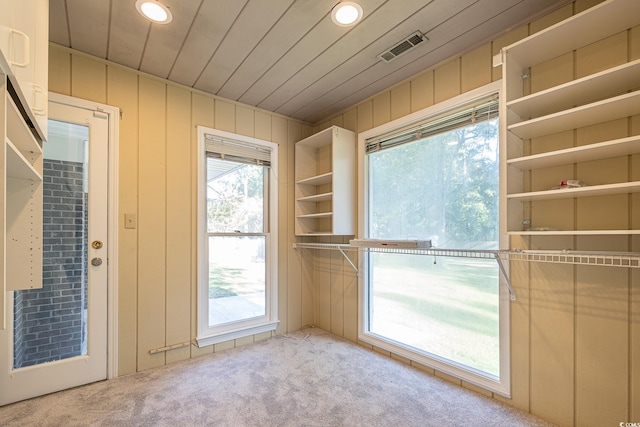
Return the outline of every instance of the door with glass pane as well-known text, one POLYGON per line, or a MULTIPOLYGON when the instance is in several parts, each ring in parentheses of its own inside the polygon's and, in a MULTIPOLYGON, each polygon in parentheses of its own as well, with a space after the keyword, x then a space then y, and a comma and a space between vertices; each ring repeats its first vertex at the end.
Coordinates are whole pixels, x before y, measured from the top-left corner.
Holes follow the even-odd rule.
POLYGON ((5 404, 107 378, 107 182, 108 160, 108 119, 105 114, 50 101, 48 141, 44 143, 43 178, 43 285, 41 289, 16 290, 8 293, 7 304, 7 328, 0 333, 0 404, 5 404))

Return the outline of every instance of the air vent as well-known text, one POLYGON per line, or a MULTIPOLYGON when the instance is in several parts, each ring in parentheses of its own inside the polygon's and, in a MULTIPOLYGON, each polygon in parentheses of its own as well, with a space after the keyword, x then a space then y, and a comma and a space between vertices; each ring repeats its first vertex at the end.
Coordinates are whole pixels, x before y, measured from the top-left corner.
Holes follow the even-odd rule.
POLYGON ((427 40, 429 40, 420 32, 418 31, 403 40, 377 56, 385 62, 389 62, 393 60, 412 49, 417 45, 427 40))

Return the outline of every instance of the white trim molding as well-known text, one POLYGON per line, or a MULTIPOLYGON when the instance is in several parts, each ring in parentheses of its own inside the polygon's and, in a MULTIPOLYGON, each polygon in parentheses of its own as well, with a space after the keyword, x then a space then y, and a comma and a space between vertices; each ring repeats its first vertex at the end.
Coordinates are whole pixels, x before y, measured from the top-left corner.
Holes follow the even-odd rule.
POLYGON ((118 191, 119 187, 118 176, 120 108, 50 92, 48 101, 102 113, 108 115, 108 128, 109 132, 108 141, 108 218, 107 273, 108 277, 107 306, 108 325, 107 334, 107 379, 118 377, 118 315, 118 255, 117 251, 118 245, 118 191))

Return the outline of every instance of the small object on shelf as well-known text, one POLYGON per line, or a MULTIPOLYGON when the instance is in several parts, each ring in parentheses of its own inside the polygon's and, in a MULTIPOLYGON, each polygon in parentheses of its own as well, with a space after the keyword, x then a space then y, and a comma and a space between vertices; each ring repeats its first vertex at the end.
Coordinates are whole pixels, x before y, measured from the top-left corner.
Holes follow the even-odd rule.
POLYGON ((391 248, 416 249, 427 249, 432 248, 431 240, 395 240, 373 239, 353 239, 348 242, 352 246, 370 248, 374 247, 377 248, 382 248, 386 247, 391 248))
POLYGON ((567 179, 569 180, 564 180, 560 182, 557 186, 552 187, 551 189, 560 189, 577 188, 586 186, 579 180, 567 179))

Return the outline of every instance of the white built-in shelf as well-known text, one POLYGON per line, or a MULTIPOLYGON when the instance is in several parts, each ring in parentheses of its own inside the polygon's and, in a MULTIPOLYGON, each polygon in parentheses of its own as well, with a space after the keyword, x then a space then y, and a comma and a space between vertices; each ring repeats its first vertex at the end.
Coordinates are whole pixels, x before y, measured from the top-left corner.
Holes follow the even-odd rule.
POLYGON ((332 182, 333 174, 332 172, 322 174, 302 179, 296 182, 296 184, 301 185, 319 185, 328 184, 332 182))
POLYGON ((355 132, 333 126, 295 143, 295 187, 294 191, 295 235, 301 236, 355 235, 355 205, 356 201, 355 180, 355 132))
POLYGON ((28 180, 38 182, 42 181, 42 176, 12 143, 8 138, 6 141, 6 177, 28 180))
POLYGON ((507 160, 507 164, 521 170, 529 170, 543 168, 615 157, 636 154, 640 153, 640 135, 624 138, 560 150, 533 155, 516 158, 507 160))
MULTIPOLYGON (((525 93, 526 84, 522 81, 539 72, 537 66, 551 59, 562 56, 640 25, 640 0, 607 0, 504 48, 502 54, 503 75, 505 92, 501 96, 506 120, 500 124, 507 137, 502 142, 506 154, 506 187, 511 194, 506 194, 506 234, 511 235, 541 236, 604 235, 627 235, 640 234, 638 229, 598 229, 596 223, 592 229, 578 230, 521 230, 521 225, 533 215, 532 208, 520 202, 567 199, 640 193, 640 180, 582 187, 540 191, 529 191, 531 183, 525 172, 560 166, 640 154, 640 135, 619 138, 620 135, 600 137, 599 142, 525 156, 526 140, 536 145, 536 138, 595 125, 640 114, 640 58, 621 64, 530 94, 525 93)), ((579 210, 575 214, 580 217, 591 213, 579 210)), ((572 138, 568 131, 567 137, 572 138)))
POLYGON ((40 145, 36 140, 33 134, 26 124, 13 100, 9 95, 6 97, 7 137, 17 149, 27 157, 39 158, 42 154, 42 149, 40 145))
POLYGON ((580 48, 633 27, 640 25, 640 0, 610 0, 599 4, 572 17, 547 28, 509 46, 506 50, 509 60, 513 61, 523 69, 580 48))
POLYGON ((630 90, 629 88, 636 89, 640 88, 640 59, 581 78, 576 80, 507 102, 507 107, 524 119, 533 118, 592 102, 608 97, 612 94, 621 94, 630 90))
POLYGON ((297 201, 300 202, 315 202, 328 201, 332 200, 333 195, 332 191, 328 193, 324 193, 305 197, 298 198, 297 201))
POLYGON ((630 116, 640 114, 640 90, 625 94, 544 116, 514 124, 508 126, 508 130, 520 138, 528 139, 595 124, 630 116))
POLYGON ((640 181, 628 182, 612 184, 588 186, 582 187, 540 191, 526 192, 514 194, 508 194, 506 199, 511 200, 529 201, 540 200, 547 200, 562 199, 582 197, 589 197, 633 193, 640 192, 640 181))
POLYGON ((295 216, 300 219, 312 219, 325 218, 329 218, 334 214, 331 212, 321 212, 317 213, 300 215, 295 216))

